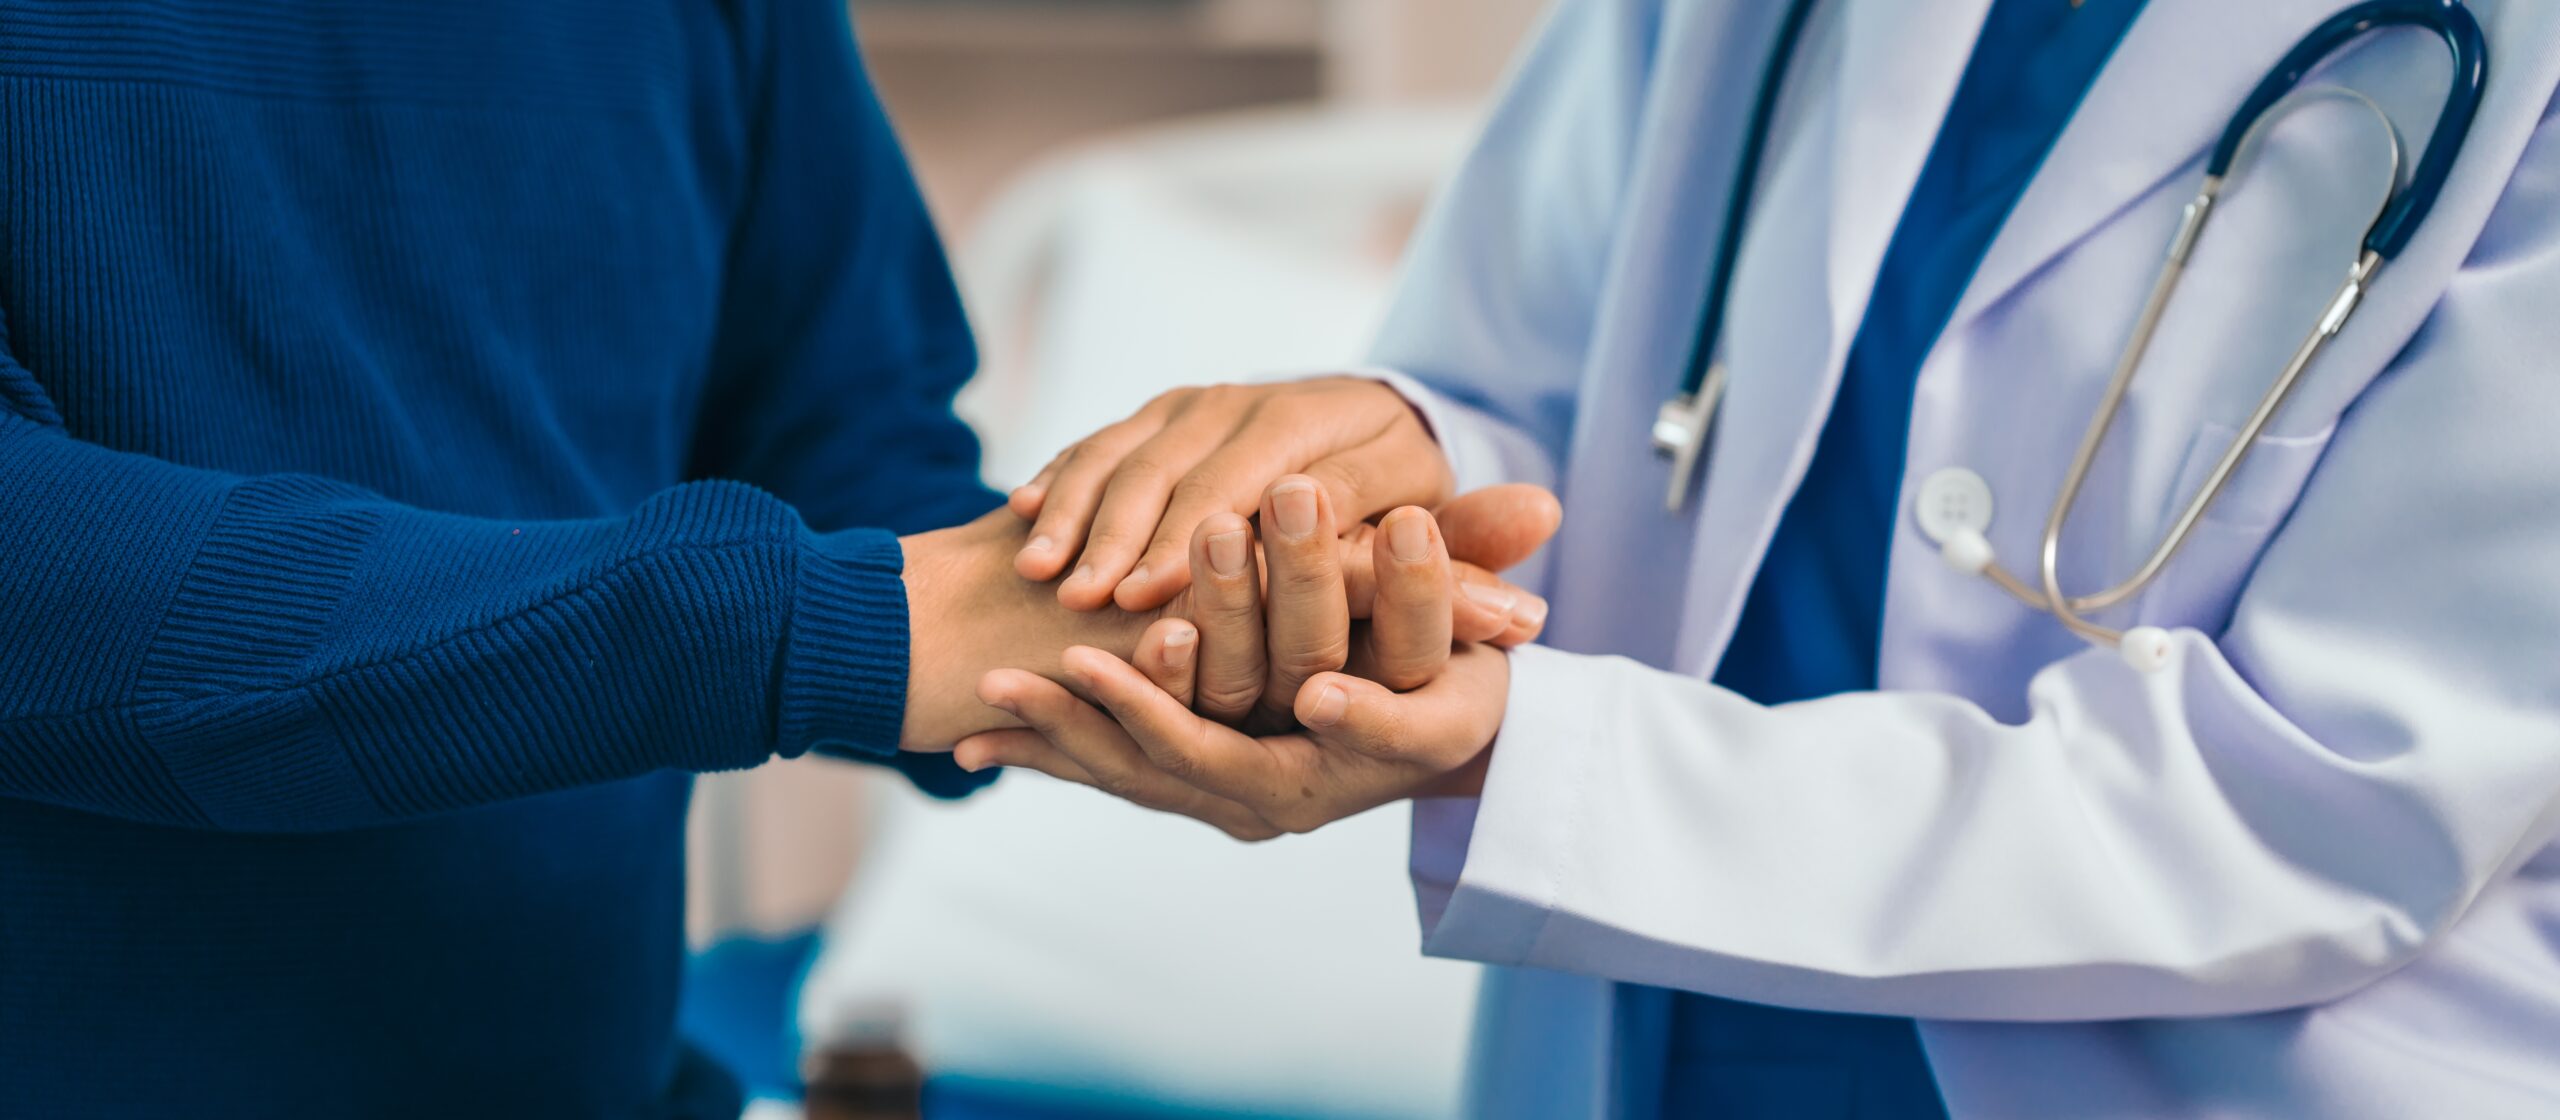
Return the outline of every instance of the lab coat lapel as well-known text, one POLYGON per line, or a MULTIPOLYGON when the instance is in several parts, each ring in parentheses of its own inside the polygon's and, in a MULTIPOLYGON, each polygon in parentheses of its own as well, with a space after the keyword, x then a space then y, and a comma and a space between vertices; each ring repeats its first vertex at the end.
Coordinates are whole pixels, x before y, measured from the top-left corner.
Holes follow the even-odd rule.
MULTIPOLYGON (((1822 205, 1819 255, 1824 277, 1799 314, 1743 315, 1738 312, 1762 292, 1736 294, 1736 315, 1728 318, 1734 373, 1709 455, 1688 575, 1692 592, 1683 607, 1674 662, 1681 670, 1706 672, 1721 655, 1768 543, 1812 456, 1885 252, 1956 89, 1992 0, 1849 0, 1836 73, 1811 76, 1831 82, 1828 198, 1822 205), (1778 336, 1810 328, 1824 333, 1816 355, 1788 361, 1804 349, 1778 336)), ((1772 278, 1746 270, 1736 284, 1768 286, 1772 278)), ((1774 218, 1787 201, 1773 198, 1758 211, 1774 218)))
POLYGON ((1828 255, 1833 367, 1840 365, 1861 319, 1895 229, 1942 124, 1988 12, 1991 0, 1852 0, 1844 45, 1834 137, 1832 206, 1828 255))
POLYGON ((1948 327, 1950 336, 2094 229, 2175 174, 2200 174, 2200 160, 2250 89, 2301 34, 2344 4, 2343 0, 2149 0, 1992 244, 1948 327))

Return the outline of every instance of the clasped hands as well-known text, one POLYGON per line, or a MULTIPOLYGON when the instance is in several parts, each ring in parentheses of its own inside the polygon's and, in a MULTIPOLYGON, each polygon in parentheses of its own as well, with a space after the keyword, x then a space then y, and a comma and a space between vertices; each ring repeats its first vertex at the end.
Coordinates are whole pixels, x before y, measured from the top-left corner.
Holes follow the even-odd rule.
POLYGON ((1553 534, 1560 514, 1552 496, 1532 486, 1497 487, 1454 498, 1446 456, 1403 398, 1373 380, 1331 378, 1285 385, 1182 390, 1071 448, 993 515, 964 527, 908 540, 913 648, 907 747, 926 751, 944 744, 971 771, 999 765, 1033 769, 1254 840, 1305 831, 1401 798, 1473 794, 1479 788, 1509 688, 1506 648, 1535 638, 1546 619, 1544 601, 1495 577, 1553 534))

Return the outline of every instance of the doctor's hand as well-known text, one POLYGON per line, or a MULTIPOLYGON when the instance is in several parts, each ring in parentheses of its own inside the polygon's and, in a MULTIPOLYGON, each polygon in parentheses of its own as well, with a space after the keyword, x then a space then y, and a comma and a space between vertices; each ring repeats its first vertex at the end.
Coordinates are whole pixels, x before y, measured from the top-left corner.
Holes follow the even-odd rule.
MULTIPOLYGON (((978 700, 975 685, 989 669, 1016 668, 1057 677, 1061 650, 1081 644, 1128 656, 1149 624, 1163 618, 1194 622, 1219 638, 1196 663, 1205 712, 1240 721, 1275 696, 1281 713, 1307 676, 1344 666, 1349 621, 1388 611, 1387 633, 1415 632, 1426 609, 1438 618, 1438 651, 1406 657, 1405 680, 1427 679, 1445 657, 1449 633, 1517 642, 1534 639, 1545 616, 1543 602, 1480 571, 1452 570, 1443 551, 1422 564, 1399 559, 1391 546, 1400 538, 1374 530, 1338 536, 1322 495, 1307 485, 1274 488, 1271 537, 1257 549, 1250 527, 1232 516, 1198 534, 1192 549, 1205 578, 1157 611, 1070 612, 1045 588, 1022 581, 1010 566, 1026 532, 1022 521, 1001 509, 971 524, 904 538, 910 641, 906 714, 899 745, 908 750, 945 750, 965 736, 1011 722, 978 700), (1286 608, 1277 626, 1265 627, 1265 582, 1278 581, 1268 600, 1286 608), (1415 606, 1417 595, 1429 595, 1429 608, 1415 606)), ((1476 549, 1516 559, 1542 544, 1554 528, 1553 499, 1530 487, 1461 502, 1476 549)))
MULTIPOLYGON (((1347 523, 1360 523, 1401 505, 1437 508, 1450 497, 1455 483, 1447 457, 1411 405, 1386 384, 1367 378, 1341 376, 1266 385, 1227 385, 1178 390, 1159 396, 1134 415, 1070 447, 1009 498, 1010 509, 1036 522, 1015 563, 1022 577, 1041 582, 1067 576, 1057 591, 1060 602, 1080 611, 1115 603, 1125 609, 1150 609, 1166 603, 1188 583, 1184 552, 1197 527, 1214 513, 1249 514, 1270 481, 1297 471, 1317 479, 1347 523)), ((1455 555, 1497 571, 1506 565, 1487 563, 1461 548, 1455 555)))
POLYGON ((1307 831, 1397 800, 1479 795, 1508 692, 1509 655, 1484 644, 1469 644, 1456 651, 1442 675, 1421 689, 1399 695, 1371 681, 1341 673, 1320 674, 1301 691, 1294 709, 1303 729, 1258 738, 1199 716, 1128 662, 1093 648, 1070 649, 1062 659, 1069 689, 1035 674, 1001 670, 982 681, 980 696, 1028 726, 976 735, 958 744, 955 759, 970 771, 998 765, 1027 768, 1095 788, 1148 808, 1190 816, 1248 842, 1307 831))
MULTIPOLYGON (((1096 710, 1051 680, 1029 673, 992 672, 980 683, 980 696, 1029 728, 975 736, 957 747, 962 766, 1017 765, 1093 786, 1148 807, 1190 815, 1247 840, 1305 830, 1406 797, 1465 795, 1479 789, 1486 753, 1507 699, 1508 657, 1490 646, 1462 642, 1452 654, 1446 623, 1449 581, 1434 577, 1447 553, 1426 512, 1402 508, 1381 521, 1374 618, 1359 626, 1325 605, 1326 592, 1340 596, 1340 574, 1317 559, 1274 546, 1270 555, 1272 663, 1284 731, 1255 738, 1188 711, 1193 691, 1209 686, 1220 651, 1231 657, 1260 643, 1264 632, 1213 611, 1197 625, 1169 619, 1150 628, 1131 663, 1092 648, 1069 649, 1060 660, 1064 681, 1102 708, 1096 710), (1331 662, 1293 682, 1280 669, 1281 649, 1338 650, 1331 662)), ((1240 518, 1222 513, 1202 533, 1245 531, 1240 518)), ((1196 589, 1212 587, 1215 577, 1194 559, 1196 589)), ((1274 491, 1307 482, 1285 479, 1274 491)))
MULTIPOLYGON (((1518 642, 1534 639, 1544 619, 1544 602, 1502 584, 1476 584, 1454 571, 1450 556, 1456 537, 1420 507, 1406 507, 1340 536, 1330 497, 1312 477, 1288 476, 1271 485, 1260 506, 1260 573, 1240 562, 1254 550, 1255 527, 1232 512, 1212 514, 1193 535, 1190 587, 1177 597, 1198 627, 1174 647, 1194 657, 1187 674, 1167 690, 1213 720, 1254 730, 1281 730, 1296 724, 1291 708, 1302 686, 1317 674, 1345 670, 1403 692, 1436 679, 1456 640, 1518 642), (1498 619, 1489 627, 1465 621, 1469 604, 1498 619)), ((1451 505, 1487 512, 1486 525, 1531 526, 1530 535, 1502 543, 1478 531, 1477 547, 1506 555, 1534 550, 1553 526, 1552 498, 1536 488, 1518 487, 1527 509, 1492 491, 1451 505)))

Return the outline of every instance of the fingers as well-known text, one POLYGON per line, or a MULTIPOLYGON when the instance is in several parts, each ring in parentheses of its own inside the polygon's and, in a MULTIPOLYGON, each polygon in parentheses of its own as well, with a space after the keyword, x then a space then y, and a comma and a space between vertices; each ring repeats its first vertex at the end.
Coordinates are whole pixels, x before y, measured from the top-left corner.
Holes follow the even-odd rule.
POLYGON ((1162 605, 1185 586, 1189 574, 1187 566, 1178 562, 1158 568, 1137 566, 1163 522, 1174 487, 1232 436, 1241 407, 1230 396, 1203 392, 1169 414, 1165 427, 1125 456, 1108 479, 1076 572, 1060 589, 1062 602, 1072 609, 1090 610, 1115 601, 1125 609, 1146 610, 1162 605))
POLYGON ((1037 488, 1038 513, 1025 546, 1017 554, 1014 567, 1024 578, 1039 581, 1055 580, 1080 553, 1107 482, 1129 452, 1161 430, 1163 418, 1172 408, 1171 398, 1160 398, 1130 418, 1107 427, 1067 450, 1024 489, 1037 488))
POLYGON ((974 773, 997 767, 1033 770, 1061 780, 1089 786, 1096 784, 1090 773, 1037 732, 1019 727, 973 734, 954 745, 952 758, 962 769, 974 773))
POLYGON ((1261 695, 1274 710, 1285 710, 1301 683, 1317 673, 1339 670, 1347 661, 1351 645, 1349 616, 1337 551, 1335 524, 1328 496, 1311 478, 1291 475, 1274 484, 1265 495, 1262 513, 1263 549, 1268 576, 1265 607, 1269 673, 1261 695))
POLYGON ((1468 763, 1491 742, 1501 723, 1508 682, 1509 656, 1484 646, 1466 646, 1453 655, 1441 676, 1421 689, 1398 695, 1376 683, 1336 672, 1312 678, 1298 696, 1294 714, 1321 747, 1351 751, 1378 760, 1417 765, 1436 773, 1468 763))
POLYGON ((1453 637, 1460 641, 1490 641, 1507 633, 1513 627, 1513 613, 1526 596, 1524 592, 1473 565, 1453 562, 1452 577, 1453 586, 1452 611, 1453 637))
MULTIPOLYGON (((1179 780, 1154 765, 1112 718, 1084 703, 1057 683, 1027 672, 1000 669, 981 680, 980 697, 1028 724, 1029 730, 996 731, 973 736, 954 749, 962 766, 977 770, 987 765, 1019 765, 1100 790, 1143 807, 1195 817, 1240 837, 1265 838, 1274 832, 1248 809, 1179 780)), ((1136 670, 1097 650, 1083 651, 1111 662, 1164 705, 1174 702, 1136 674, 1136 670)))
MULTIPOLYGON (((955 755, 972 772, 998 766, 1036 771, 1066 782, 1100 789, 1092 774, 1035 730, 1010 729, 978 734, 962 741, 955 755)), ((1284 834, 1243 806, 1188 787, 1166 786, 1167 801, 1159 804, 1141 804, 1142 808, 1184 816, 1206 823, 1235 839, 1247 842, 1262 842, 1284 834)))
POLYGON ((1525 484, 1508 484, 1482 488, 1453 498, 1435 511, 1451 557, 1497 574, 1520 563, 1551 539, 1560 525, 1563 510, 1553 494, 1542 488, 1525 484))
MULTIPOLYGON (((1281 777, 1272 752, 1254 738, 1203 718, 1175 702, 1124 662, 1091 647, 1072 647, 1062 655, 1062 666, 1069 680, 1101 706, 1139 752, 1161 772, 1199 790, 1250 805, 1270 795, 1281 777)), ((1090 769, 1098 769, 1092 760, 1078 758, 1090 769)))
POLYGON ((1268 675, 1261 591, 1250 526, 1241 516, 1222 512, 1201 523, 1192 543, 1192 619, 1199 631, 1192 704, 1203 716, 1232 725, 1256 709, 1268 675))
MULTIPOLYGON (((1461 641, 1486 641, 1498 639, 1520 627, 1514 615, 1533 610, 1543 619, 1544 601, 1472 565, 1452 561, 1449 569, 1454 588, 1479 584, 1476 597, 1454 593, 1450 601, 1454 637, 1461 641)), ((1378 544, 1375 526, 1360 525, 1341 538, 1337 554, 1342 568, 1346 604, 1353 620, 1367 620, 1374 614, 1379 579, 1376 558, 1378 544)))
POLYGON ((1546 600, 1470 565, 1458 564, 1453 573, 1463 607, 1456 612, 1456 637, 1462 641, 1484 641, 1506 649, 1533 640, 1542 632, 1549 608, 1546 600))
POLYGON ((1008 493, 1006 504, 1009 511, 1026 520, 1036 519, 1042 507, 1048 486, 1052 483, 1066 458, 1066 453, 1062 452, 1050 460, 1032 479, 1008 493))
POLYGON ((1194 700, 1199 632, 1192 623, 1179 619, 1159 619, 1142 634, 1133 663, 1153 683, 1181 704, 1190 705, 1194 700))
POLYGON ((1448 500, 1454 482, 1445 456, 1407 412, 1403 423, 1366 443, 1337 452, 1308 466, 1303 472, 1323 487, 1346 521, 1361 522, 1402 505, 1435 506, 1448 500))
POLYGON ((1368 632, 1368 674, 1390 690, 1401 692, 1417 688, 1433 679, 1450 656, 1452 637, 1452 601, 1455 597, 1445 546, 1432 516, 1420 507, 1406 506, 1388 514, 1375 537, 1376 594, 1368 632))
POLYGON ((1453 483, 1446 456, 1408 404, 1384 384, 1362 378, 1332 378, 1254 397, 1252 406, 1236 420, 1236 432, 1202 460, 1172 490, 1161 522, 1133 572, 1148 578, 1123 587, 1117 601, 1126 610, 1152 609, 1171 597, 1163 579, 1179 565, 1192 527, 1214 513, 1250 513, 1265 482, 1287 471, 1303 470, 1326 490, 1343 522, 1357 524, 1400 504, 1436 505, 1446 499, 1453 483))

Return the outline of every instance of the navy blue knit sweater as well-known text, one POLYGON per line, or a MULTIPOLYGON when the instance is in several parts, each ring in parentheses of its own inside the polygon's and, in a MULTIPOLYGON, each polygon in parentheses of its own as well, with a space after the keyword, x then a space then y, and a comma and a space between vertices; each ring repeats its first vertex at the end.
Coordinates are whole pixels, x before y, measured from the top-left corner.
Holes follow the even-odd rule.
MULTIPOLYGON (((907 646, 897 533, 958 522, 994 504, 976 480, 977 445, 947 409, 974 356, 937 241, 856 59, 840 0, 64 0, 0 4, 0 723, 0 1117, 698 1116, 735 1110, 734 1091, 674 1039, 687 775, 825 748, 886 756, 901 725, 907 646)), ((906 764, 930 790, 960 793, 970 780, 941 760, 906 764)))

